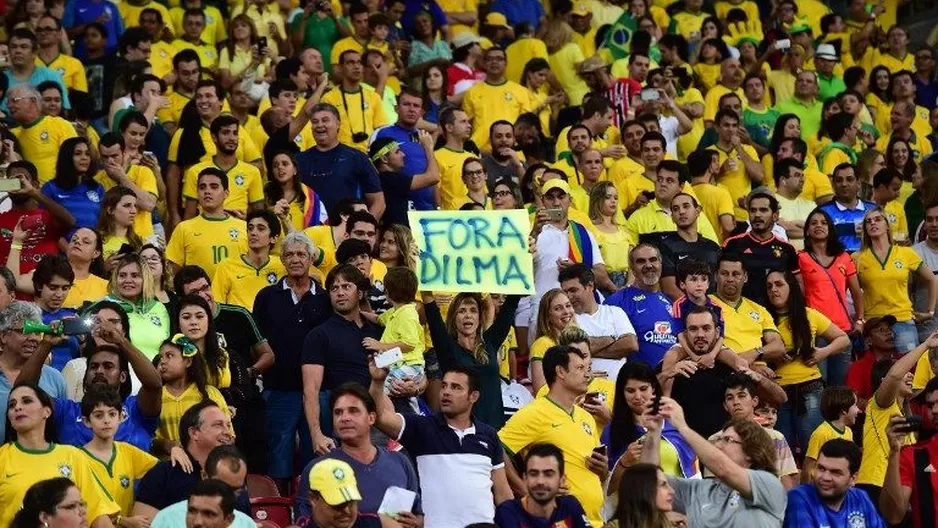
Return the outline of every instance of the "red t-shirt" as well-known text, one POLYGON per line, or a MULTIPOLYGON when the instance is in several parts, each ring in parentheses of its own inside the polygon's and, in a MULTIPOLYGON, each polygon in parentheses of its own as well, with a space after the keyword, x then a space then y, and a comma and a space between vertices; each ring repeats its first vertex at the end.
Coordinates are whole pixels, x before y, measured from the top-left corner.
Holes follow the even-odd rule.
POLYGON ((33 271, 44 256, 58 254, 58 239, 63 234, 60 225, 48 211, 39 208, 29 211, 23 211, 11 210, 0 214, 0 265, 5 265, 10 248, 14 228, 21 217, 28 217, 24 221, 31 234, 24 242, 20 262, 20 272, 24 274, 33 271))
MULTIPOLYGON (((938 491, 938 437, 933 437, 928 443, 904 447, 900 453, 899 464, 901 485, 912 489, 910 501, 913 517, 913 526, 917 528, 924 528, 921 519, 919 501, 919 487, 916 482, 915 451, 925 449, 928 453, 929 465, 922 469, 929 474, 933 491, 938 491)), ((933 500, 932 504, 935 509, 934 519, 938 519, 938 500, 933 500)))
MULTIPOLYGON (((465 81, 470 86, 474 83, 485 79, 485 73, 477 70, 473 70, 466 65, 461 63, 455 63, 447 67, 446 71, 447 77, 447 94, 450 96, 454 95, 458 83, 465 81)), ((468 88, 461 88, 461 93, 463 92, 468 88)))
POLYGON ((846 385, 854 391, 859 399, 869 400, 873 395, 871 383, 871 372, 876 360, 876 355, 868 350, 850 365, 845 381, 846 385))
POLYGON ((804 288, 806 304, 824 314, 843 331, 849 331, 853 326, 845 305, 847 298, 847 284, 849 277, 856 275, 857 271, 854 262, 846 252, 837 256, 826 270, 807 251, 799 251, 798 256, 798 261, 804 288))

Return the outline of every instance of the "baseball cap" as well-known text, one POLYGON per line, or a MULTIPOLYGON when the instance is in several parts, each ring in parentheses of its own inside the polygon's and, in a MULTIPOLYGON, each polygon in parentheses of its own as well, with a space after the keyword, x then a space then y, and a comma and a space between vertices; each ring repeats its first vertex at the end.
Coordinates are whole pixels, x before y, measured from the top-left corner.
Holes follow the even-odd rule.
POLYGON ((591 14, 591 11, 589 7, 586 2, 578 2, 573 5, 573 9, 571 10, 570 14, 576 16, 586 16, 591 14))
POLYGON ((804 21, 800 21, 795 23, 794 23, 788 33, 793 36, 794 35, 806 32, 813 32, 811 25, 804 21))
POLYGON ((555 189, 559 189, 563 191, 567 194, 571 194, 571 190, 569 184, 565 181, 559 178, 555 178, 547 181, 543 185, 542 190, 542 194, 547 194, 551 190, 555 189))
POLYGON ((897 323, 897 318, 893 314, 880 317, 874 317, 866 321, 863 326, 863 336, 868 337, 874 329, 882 324, 885 324, 891 327, 897 323))
POLYGON ((836 49, 832 44, 825 43, 818 46, 815 54, 816 58, 833 61, 839 61, 836 49))
POLYGON ((512 29, 509 25, 506 17, 504 14, 496 12, 490 12, 485 18, 485 25, 501 27, 508 29, 512 29))
POLYGON ((358 489, 354 471, 348 463, 335 459, 324 459, 313 466, 309 474, 309 482, 310 490, 318 492, 329 505, 336 506, 352 501, 361 501, 362 497, 358 489))
POLYGON ((453 37, 452 41, 452 45, 453 49, 457 49, 477 43, 480 43, 481 41, 480 37, 468 31, 460 33, 453 37))

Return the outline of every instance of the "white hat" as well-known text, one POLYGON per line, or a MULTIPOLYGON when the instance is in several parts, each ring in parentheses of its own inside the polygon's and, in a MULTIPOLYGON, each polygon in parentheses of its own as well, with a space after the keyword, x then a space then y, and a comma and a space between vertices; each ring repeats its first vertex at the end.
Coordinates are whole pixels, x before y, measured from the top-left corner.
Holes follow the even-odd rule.
POLYGON ((832 44, 826 43, 818 45, 815 56, 820 59, 834 61, 839 61, 835 47, 832 44))
POLYGON ((452 40, 452 45, 453 49, 457 49, 473 44, 482 42, 480 38, 474 34, 470 32, 464 32, 456 35, 452 40))

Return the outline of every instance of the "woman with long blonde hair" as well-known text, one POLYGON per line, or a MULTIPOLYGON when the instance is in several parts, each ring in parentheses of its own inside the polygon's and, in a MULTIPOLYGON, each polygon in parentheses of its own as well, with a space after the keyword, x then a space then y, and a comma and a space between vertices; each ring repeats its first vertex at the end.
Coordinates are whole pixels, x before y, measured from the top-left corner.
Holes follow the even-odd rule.
POLYGON ((391 224, 384 231, 379 242, 379 249, 378 259, 381 261, 389 268, 397 266, 402 266, 414 271, 416 270, 416 248, 412 234, 409 228, 399 224, 391 224))
POLYGON ((564 328, 575 322, 575 312, 571 302, 565 293, 559 288, 550 289, 541 299, 538 308, 535 339, 530 348, 529 357, 529 373, 535 395, 546 382, 542 364, 543 357, 549 348, 557 345, 560 334, 564 328))
POLYGON ((614 184, 609 181, 601 181, 592 189, 589 195, 589 217, 596 229, 597 241, 610 278, 617 287, 622 288, 627 284, 629 271, 629 250, 636 243, 622 222, 618 221, 621 213, 618 203, 618 192, 614 184))
POLYGON ((245 14, 240 14, 231 19, 228 28, 229 38, 226 45, 221 48, 219 56, 219 72, 222 85, 227 89, 253 75, 254 79, 263 79, 269 70, 270 58, 278 56, 274 39, 268 39, 267 48, 261 49, 258 44, 258 32, 253 20, 245 14))

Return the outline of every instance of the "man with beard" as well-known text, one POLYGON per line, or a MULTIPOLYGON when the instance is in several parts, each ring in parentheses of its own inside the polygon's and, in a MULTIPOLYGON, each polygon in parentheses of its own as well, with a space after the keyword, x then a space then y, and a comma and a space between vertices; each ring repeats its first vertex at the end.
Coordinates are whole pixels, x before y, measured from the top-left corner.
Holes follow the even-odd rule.
MULTIPOLYGON (((605 304, 620 307, 627 315, 635 330, 638 341, 639 351, 631 356, 631 361, 643 361, 653 368, 660 363, 665 353, 677 342, 676 333, 672 331, 671 316, 671 301, 661 290, 662 261, 659 249, 650 244, 642 243, 633 248, 629 254, 630 269, 635 277, 635 282, 630 286, 617 292, 605 300, 605 304)), ((661 249, 669 244, 660 244, 661 249)))
POLYGON ((742 87, 745 76, 745 71, 738 59, 728 58, 721 63, 720 76, 715 86, 707 91, 705 99, 705 108, 704 119, 707 126, 716 126, 718 123, 716 119, 716 115, 718 111, 720 98, 729 93, 733 93, 737 95, 740 101, 745 100, 745 93, 742 87))
MULTIPOLYGON (((664 160, 657 166, 654 199, 633 213, 627 220, 627 225, 631 232, 639 236, 641 240, 654 240, 662 233, 673 231, 677 228, 671 216, 672 201, 681 191, 682 186, 689 180, 686 166, 674 160, 664 160)), ((708 219, 698 214, 696 220, 698 233, 702 236, 715 242, 719 239, 708 219)), ((649 132, 646 136, 654 134, 663 140, 659 133, 649 132)), ((647 141, 642 142, 647 145, 647 141)), ((663 141, 658 142, 663 145, 663 141)))
MULTIPOLYGON (((12 387, 17 383, 30 379, 23 377, 23 370, 31 357, 41 355, 45 357, 50 353, 53 343, 49 340, 40 341, 40 334, 22 334, 23 325, 28 322, 38 324, 42 322, 40 309, 36 304, 22 301, 14 301, 0 313, 0 343, 3 347, 3 352, 0 356, 0 396, 0 403, 6 406, 12 387)), ((37 371, 35 377, 39 387, 57 401, 66 399, 66 383, 61 373, 50 365, 41 364, 41 371, 37 371)), ((5 427, 8 420, 4 420, 4 425, 0 427, 0 435, 6 439, 5 427)), ((32 374, 27 371, 27 377, 32 374)))
MULTIPOLYGON (((423 177, 438 173, 435 160, 429 163, 434 158, 432 144, 428 151, 422 133, 417 127, 424 114, 423 99, 420 93, 409 88, 404 87, 397 99, 397 123, 376 130, 372 140, 369 156, 376 165, 373 147, 381 139, 390 139, 397 143, 403 156, 401 167, 393 169, 408 180, 408 185, 395 187, 401 192, 393 198, 386 196, 386 202, 391 210, 406 205, 411 209, 420 211, 436 209, 434 185, 440 180, 425 182, 419 185, 412 185, 423 177)), ((403 215, 399 211, 395 214, 390 210, 385 213, 385 222, 393 222, 406 224, 406 209, 403 215), (390 214, 394 218, 387 218, 390 214)), ((389 184, 385 176, 381 174, 382 186, 388 193, 389 184)))
POLYGON ((295 517, 298 525, 306 525, 301 521, 312 517, 314 511, 309 502, 310 474, 313 467, 325 460, 337 460, 345 462, 359 475, 366 475, 370 477, 360 481, 361 501, 358 505, 359 513, 376 516, 387 489, 392 486, 412 491, 418 495, 411 511, 396 512, 398 521, 407 526, 419 526, 422 521, 422 512, 419 496, 420 491, 415 470, 409 458, 402 452, 389 451, 383 446, 377 446, 372 442, 371 435, 377 413, 375 401, 364 387, 356 383, 346 383, 337 388, 330 397, 330 406, 334 431, 341 442, 340 447, 310 462, 301 473, 297 494, 295 517))
MULTIPOLYGON (((160 374, 150 360, 132 344, 129 337, 114 322, 97 316, 91 330, 93 341, 88 343, 84 351, 87 363, 83 384, 86 392, 92 386, 108 386, 119 390, 123 401, 123 418, 113 439, 131 444, 140 449, 149 451, 157 427, 162 405, 162 385, 160 374), (130 368, 142 384, 139 393, 131 395, 130 368)), ((81 420, 81 402, 55 396, 55 410, 54 414, 59 443, 84 447, 91 439, 93 434, 91 428, 81 420)), ((48 345, 37 346, 21 367, 15 382, 38 382, 45 371, 44 363, 51 350, 48 345)), ((22 333, 22 322, 28 318, 23 315, 18 326, 9 328, 7 335, 28 343, 36 337, 22 333)), ((103 301, 95 307, 99 309, 107 308, 122 314, 120 306, 109 301, 103 301)), ((6 352, 12 344, 4 344, 5 350, 0 359, 11 355, 6 352)), ((4 372, 15 372, 15 369, 4 368, 4 372)), ((40 342, 52 344, 49 338, 40 342)), ((129 325, 124 321, 123 328, 128 329, 129 325)))
POLYGON ((831 176, 834 192, 834 199, 822 205, 821 209, 829 215, 833 221, 838 238, 848 253, 852 253, 860 250, 861 243, 859 235, 863 218, 868 210, 876 205, 859 198, 860 183, 856 175, 856 170, 852 164, 844 163, 835 168, 831 176))
POLYGON ((701 235, 698 230, 698 220, 701 215, 701 208, 692 195, 680 192, 671 201, 670 208, 671 218, 677 231, 659 233, 654 242, 661 250, 661 287, 668 296, 676 300, 683 294, 679 288, 676 280, 678 264, 686 259, 691 258, 707 265, 710 270, 716 269, 721 247, 714 241, 701 235))
MULTIPOLYGON (((0 213, 0 262, 6 262, 11 246, 14 227, 22 221, 21 227, 29 231, 29 236, 20 249, 20 274, 25 274, 35 269, 42 256, 58 253, 58 239, 66 234, 75 223, 75 219, 69 211, 40 191, 39 179, 36 167, 30 161, 18 160, 13 162, 7 167, 6 178, 19 180, 21 189, 7 191, 12 206, 10 210, 0 213)), ((12 142, 4 141, 3 148, 6 155, 12 152, 12 142)))
POLYGON ((382 219, 385 225, 396 224, 408 226, 407 211, 413 209, 418 211, 416 202, 413 198, 421 194, 424 189, 429 191, 429 201, 424 201, 422 211, 433 207, 433 186, 439 182, 439 172, 433 152, 433 141, 431 135, 423 130, 413 132, 421 149, 421 156, 425 161, 423 165, 425 172, 410 175, 406 171, 411 156, 404 151, 405 145, 414 144, 409 139, 403 144, 391 137, 377 138, 371 145, 369 155, 379 173, 388 206, 382 219))
POLYGON ((502 528, 523 528, 529 526, 562 526, 570 528, 589 528, 590 525, 578 500, 573 495, 560 495, 560 489, 564 479, 564 460, 562 451, 555 445, 547 443, 531 445, 524 458, 524 471, 522 477, 527 493, 524 497, 504 502, 496 508, 495 521, 496 525, 502 528))
POLYGON ((198 190, 197 185, 198 175, 206 168, 215 167, 226 172, 229 179, 229 193, 224 202, 224 210, 242 219, 248 210, 258 210, 264 207, 263 181, 259 169, 238 159, 237 154, 239 135, 243 131, 236 117, 224 113, 213 120, 210 127, 210 133, 216 152, 210 159, 194 165, 186 172, 183 180, 182 193, 185 200, 185 219, 194 218, 198 213, 198 190))
POLYGON ((494 183, 500 179, 509 178, 519 183, 526 169, 525 163, 515 149, 514 127, 511 122, 503 120, 497 120, 490 127, 489 135, 491 143, 491 152, 482 155, 482 161, 488 176, 487 183, 488 187, 494 187, 494 183))
POLYGON ((743 288, 742 294, 749 299, 763 306, 769 306, 766 290, 766 278, 771 271, 776 270, 790 271, 796 274, 800 273, 796 251, 789 242, 778 239, 773 232, 778 219, 779 209, 778 201, 769 192, 756 192, 751 194, 748 199, 749 220, 751 228, 748 232, 731 237, 724 241, 723 252, 744 256, 749 279, 743 288))
POLYGON ((507 482, 503 449, 497 433, 492 427, 472 418, 472 410, 480 395, 480 380, 474 372, 460 367, 447 371, 443 377, 440 393, 440 412, 430 416, 396 413, 384 387, 389 370, 376 368, 374 361, 370 359, 369 366, 371 378, 369 392, 375 401, 377 414, 375 425, 383 433, 399 441, 411 456, 416 460, 420 479, 421 498, 426 528, 442 528, 492 522, 495 514, 495 506, 512 498, 512 491, 507 482), (453 497, 459 497, 460 507, 453 508, 453 497))
POLYGON ((582 154, 591 148, 592 140, 592 134, 589 128, 585 125, 581 124, 576 124, 566 129, 566 137, 569 150, 563 153, 559 156, 554 168, 562 171, 567 175, 567 179, 571 184, 571 188, 575 189, 582 186, 584 178, 580 171, 580 165, 582 154))
MULTIPOLYGON (((885 524, 866 492, 854 487, 859 469, 861 457, 861 450, 854 442, 844 439, 834 439, 827 442, 821 447, 813 482, 804 484, 789 491, 784 528, 804 528, 822 526, 863 526, 869 528, 883 528, 885 524)), ((893 524, 899 524, 904 516, 900 515, 893 524)))
POLYGON ((328 403, 331 391, 346 382, 353 381, 365 385, 369 381, 368 364, 369 354, 361 344, 367 336, 380 341, 383 328, 363 317, 360 307, 370 287, 369 280, 355 266, 348 264, 340 264, 329 272, 325 284, 335 313, 307 335, 303 346, 302 369, 304 410, 315 452, 321 455, 335 448, 335 443, 331 437, 332 429, 328 403))
MULTIPOLYGON (((543 358, 544 375, 549 389, 546 397, 536 399, 515 413, 499 432, 498 436, 507 454, 512 455, 520 454, 535 444, 548 443, 558 446, 569 475, 567 479, 570 494, 580 502, 590 523, 600 527, 602 523, 603 485, 609 471, 605 452, 593 450, 599 443, 600 429, 592 415, 575 403, 588 392, 590 356, 574 346, 561 346, 549 347, 543 358)), ((514 490, 521 495, 527 491, 513 464, 506 464, 506 472, 514 490)))

